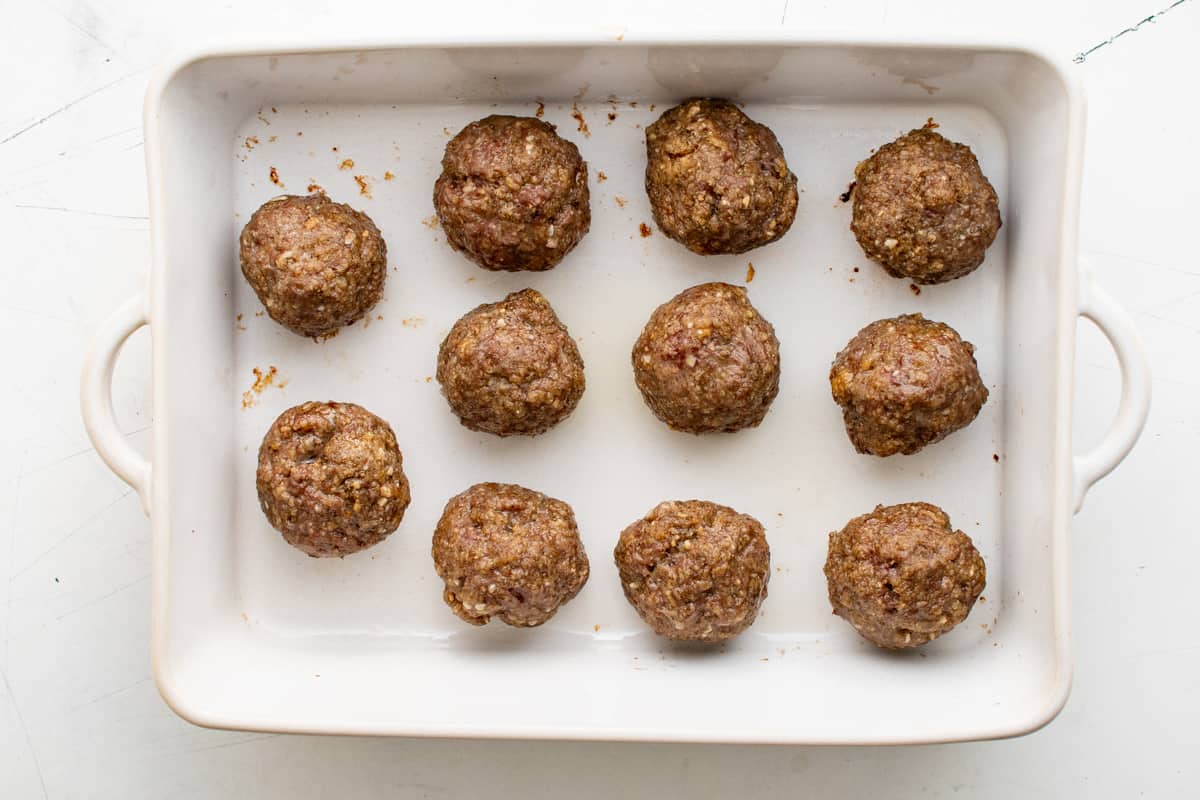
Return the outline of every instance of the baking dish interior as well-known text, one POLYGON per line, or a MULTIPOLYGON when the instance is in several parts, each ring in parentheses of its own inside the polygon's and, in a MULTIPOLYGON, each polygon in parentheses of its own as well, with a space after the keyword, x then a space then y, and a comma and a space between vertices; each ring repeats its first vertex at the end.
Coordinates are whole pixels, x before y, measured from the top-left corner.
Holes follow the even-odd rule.
POLYGON ((364 733, 802 742, 922 741, 1012 734, 1047 721, 1066 698, 1064 473, 1074 289, 1072 170, 1075 102, 1056 68, 1019 50, 796 43, 434 46, 211 55, 184 62, 152 89, 147 116, 156 259, 152 306, 156 385, 154 525, 164 577, 155 598, 155 667, 162 693, 178 712, 198 723, 241 728, 364 733), (538 103, 591 164, 593 229, 562 267, 540 276, 485 273, 450 251, 431 221, 430 192, 447 135, 485 113, 535 113, 538 103), (780 243, 743 256, 702 259, 638 225, 652 222, 640 182, 642 129, 672 102, 694 95, 731 97, 776 131, 803 191, 796 226, 780 243), (309 398, 358 401, 391 421, 404 452, 415 499, 400 530, 380 547, 344 560, 309 560, 283 543, 257 511, 253 487, 256 444, 277 413, 309 398), (1005 225, 979 274, 919 293, 863 259, 847 229, 849 207, 840 201, 858 157, 929 117, 974 149, 1000 194, 1005 225), (592 562, 592 578, 580 597, 540 630, 468 629, 446 611, 428 553, 431 529, 447 497, 479 479, 519 482, 573 503, 592 562), (826 534, 876 502, 935 501, 977 542, 990 568, 985 599, 956 631, 915 653, 877 652, 828 611, 821 568, 826 534), (652 307, 688 285, 711 279, 745 283, 752 263, 751 299, 780 332, 784 387, 764 426, 729 437, 690 437, 666 431, 645 411, 629 377, 628 348, 652 307), (775 567, 761 619, 743 637, 716 648, 673 645, 652 637, 624 602, 610 557, 619 530, 659 501, 695 496, 730 504, 766 524, 775 567), (875 318, 910 311, 950 322, 975 344, 991 398, 976 424, 915 457, 876 460, 852 453, 825 381, 830 358, 858 328, 875 318), (387 296, 369 320, 322 344, 294 337, 265 318, 237 269, 235 241, 250 211, 273 194, 305 192, 313 183, 372 215, 389 241, 387 296), (458 427, 430 381, 437 345, 458 314, 529 284, 546 294, 578 340, 588 369, 588 394, 571 420, 537 440, 493 440, 458 427), (255 392, 253 371, 273 368, 276 385, 255 392))

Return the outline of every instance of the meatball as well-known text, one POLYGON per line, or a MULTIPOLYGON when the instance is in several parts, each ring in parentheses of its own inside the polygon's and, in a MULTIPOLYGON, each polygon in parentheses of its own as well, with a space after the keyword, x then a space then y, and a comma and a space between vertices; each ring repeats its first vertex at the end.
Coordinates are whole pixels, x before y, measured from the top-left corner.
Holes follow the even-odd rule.
POLYGON ((240 235, 240 263, 244 275, 272 319, 298 334, 313 337, 326 337, 363 317, 382 297, 387 265, 386 245, 378 228, 367 215, 319 193, 307 196, 284 196, 268 201, 254 213, 240 235))
POLYGON ((258 455, 257 490, 260 505, 270 524, 279 531, 287 542, 313 557, 342 557, 375 545, 392 533, 399 525, 410 502, 410 489, 394 433, 386 421, 353 403, 308 402, 286 410, 275 421, 263 439, 258 455))
POLYGON ((613 552, 625 595, 644 621, 658 634, 671 639, 716 642, 734 637, 752 624, 767 593, 770 570, 770 553, 763 526, 755 519, 724 506, 703 500, 661 502, 643 518, 624 529, 613 552))
POLYGON ((481 305, 458 320, 440 346, 436 377, 450 406, 466 428, 501 436, 541 434, 572 414, 585 389, 584 366, 578 348, 544 296, 533 289, 512 293, 500 302, 481 305))
POLYGON ((924 284, 942 283, 964 276, 980 266, 1001 225, 997 194, 981 171, 977 159, 967 146, 950 141, 930 129, 917 129, 884 146, 856 167, 851 229, 867 257, 881 264, 889 274, 924 284))
POLYGON ((443 599, 456 615, 472 625, 484 625, 494 616, 514 627, 535 627, 548 621, 560 607, 577 595, 589 578, 589 563, 569 504, 515 484, 480 483, 452 498, 447 504, 433 536, 432 555, 437 572, 445 584, 443 599))
POLYGON ((830 533, 825 572, 833 612, 850 623, 864 638, 883 648, 905 648, 918 646, 943 635, 965 619, 985 585, 986 570, 984 562, 966 533, 954 530, 945 511, 924 501, 890 506, 877 506, 873 512, 852 519, 841 531, 830 533))
POLYGON ((575 145, 555 134, 555 127, 536 118, 493 115, 467 125, 447 145, 442 162, 443 170, 434 187, 434 205, 449 244, 486 270, 527 271, 551 270, 575 247, 590 227, 590 215, 587 167, 575 145))
POLYGON ((724 283, 708 283, 688 288, 654 311, 631 351, 635 380, 649 409, 673 429, 697 434, 718 431, 731 432, 760 425, 779 390, 780 361, 779 344, 772 327, 751 304, 744 288, 724 283))
POLYGON ((670 109, 646 129, 647 166, 645 184, 655 222, 666 235, 701 255, 742 253, 782 238, 794 221, 798 201, 796 176, 789 171, 781 146, 770 129, 750 119, 737 106, 723 100, 694 99, 670 109))
POLYGON ((834 359, 830 374, 833 399, 842 407, 846 431, 857 452, 879 456, 912 454, 968 425, 977 415, 990 394, 980 378, 972 345, 962 340, 951 326, 925 319, 920 313, 872 322, 860 331, 834 359))

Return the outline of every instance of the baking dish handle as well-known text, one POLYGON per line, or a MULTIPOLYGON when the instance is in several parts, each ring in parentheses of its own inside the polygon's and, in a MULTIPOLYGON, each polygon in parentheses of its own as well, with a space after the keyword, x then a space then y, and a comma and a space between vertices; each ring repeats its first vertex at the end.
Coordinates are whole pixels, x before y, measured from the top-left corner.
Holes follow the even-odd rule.
POLYGON ((1151 377, 1145 349, 1132 317, 1105 291, 1095 283, 1087 266, 1081 262, 1080 271, 1079 315, 1092 321, 1108 340, 1114 350, 1120 367, 1122 379, 1120 401, 1115 419, 1100 443, 1087 453, 1075 456, 1073 467, 1073 508, 1077 514, 1090 488, 1114 469, 1132 449, 1143 429, 1148 416, 1151 394, 1151 377))
POLYGON ((125 341, 137 330, 149 323, 144 294, 140 292, 120 306, 103 324, 94 336, 83 364, 80 398, 83 420, 88 435, 101 459, 123 480, 137 491, 144 511, 149 516, 151 465, 132 446, 118 427, 112 405, 111 381, 116 360, 125 341))

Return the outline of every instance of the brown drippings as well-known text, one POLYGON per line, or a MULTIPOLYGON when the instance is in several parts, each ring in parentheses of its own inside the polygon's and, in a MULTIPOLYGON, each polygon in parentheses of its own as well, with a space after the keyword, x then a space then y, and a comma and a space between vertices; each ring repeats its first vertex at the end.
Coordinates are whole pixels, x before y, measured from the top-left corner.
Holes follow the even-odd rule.
POLYGON ((923 129, 927 129, 931 130, 939 128, 940 126, 934 119, 933 117, 928 117, 926 122, 923 126, 922 125, 923 129))
POLYGON ((602 171, 597 171, 597 181, 602 182, 607 180, 607 175, 602 171))
POLYGON ((613 197, 617 206, 621 208, 625 208, 627 201, 623 196, 617 195, 613 197))
POLYGON ((426 322, 426 318, 420 316, 411 317, 402 319, 402 324, 406 327, 416 328, 421 326, 426 322))
POLYGON ((320 185, 314 182, 315 183, 309 183, 306 190, 310 193, 319 193, 324 194, 325 192, 324 188, 320 185))
POLYGON ((608 112, 607 115, 610 124, 617 119, 618 115, 614 112, 608 112))
POLYGON ((382 178, 386 181, 394 180, 395 176, 392 172, 386 170, 382 178))
POLYGON ((371 196, 370 186, 368 181, 368 177, 364 175, 355 175, 353 180, 358 184, 361 195, 370 198, 371 196))
POLYGON ((914 283, 910 283, 909 287, 912 292, 915 296, 919 296, 921 294, 921 290, 919 286, 914 283))
POLYGON ((281 188, 285 188, 285 185, 280 181, 277 169, 272 165, 269 170, 269 177, 272 183, 273 183, 281 188))
POLYGON ((849 202, 856 186, 856 181, 851 181, 848 186, 847 190, 840 195, 839 198, 840 202, 844 203, 849 202))
POLYGON ((639 231, 642 238, 646 238, 652 236, 652 229, 645 223, 643 222, 639 224, 639 231))
POLYGON ((993 453, 992 458, 994 462, 999 463, 1000 459, 1000 457, 997 453, 993 453))
POLYGON ((572 106, 572 117, 578 122, 577 130, 586 137, 590 137, 590 131, 586 122, 582 114, 578 108, 577 103, 573 101, 572 106))
POLYGON ((267 388, 273 385, 281 389, 286 385, 286 381, 275 382, 279 370, 272 364, 265 373, 257 367, 252 368, 252 372, 255 378, 251 386, 242 396, 242 408, 247 409, 253 407, 257 402, 259 395, 267 388))
POLYGON ((435 230, 439 228, 440 222, 436 214, 435 214, 421 220, 421 224, 430 229, 435 230))
POLYGON ((539 100, 537 103, 537 108, 535 112, 535 117, 539 119, 544 118, 545 108, 545 103, 539 100))
POLYGON ((249 150, 253 150, 254 146, 258 145, 261 141, 255 136, 247 136, 244 142, 245 149, 249 150))
POLYGON ((355 164, 354 159, 346 158, 339 164, 338 169, 341 170, 349 170, 354 168, 355 164))
POLYGON ((755 276, 756 271, 752 262, 748 262, 745 280, 747 284, 748 283, 752 282, 755 276))
POLYGON ((273 135, 269 137, 268 142, 272 142, 270 143, 276 142, 278 137, 275 135, 273 135))

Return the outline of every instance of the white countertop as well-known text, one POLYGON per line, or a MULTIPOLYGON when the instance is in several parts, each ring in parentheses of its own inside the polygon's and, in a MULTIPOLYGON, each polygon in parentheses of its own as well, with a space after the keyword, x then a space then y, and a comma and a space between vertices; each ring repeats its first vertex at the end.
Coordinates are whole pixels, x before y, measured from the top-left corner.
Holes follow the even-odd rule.
MULTIPOLYGON (((1200 600, 1191 570, 1200 560, 1200 530, 1194 511, 1200 432, 1200 262, 1195 254, 1200 204, 1200 124, 1196 85, 1200 72, 1200 2, 1185 2, 1094 52, 1075 67, 1085 77, 1089 106, 1080 244, 1098 279, 1136 316, 1154 369, 1154 403, 1143 439, 1122 467, 1095 488, 1073 526, 1074 691, 1062 716, 1041 732, 1011 741, 913 748, 786 748, 358 739, 281 736, 203 730, 177 719, 159 698, 149 672, 150 531, 135 495, 107 470, 89 446, 76 408, 79 366, 89 333, 145 279, 149 256, 140 111, 148 70, 170 50, 212 35, 332 24, 378 30, 436 26, 449 31, 520 24, 525 31, 563 25, 609 32, 739 27, 923 32, 932 39, 980 34, 1032 38, 1069 58, 1172 4, 1172 0, 987 4, 932 1, 683 3, 651 9, 643 0, 608 0, 585 15, 561 3, 512 2, 411 10, 381 18, 367 3, 263 0, 176 8, 148 0, 53 0, 4 4, 0 51, 5 87, 0 112, 0 230, 13 248, 2 264, 0 373, 11 376, 0 396, 0 417, 14 422, 0 438, 0 705, 0 798, 277 797, 379 796, 436 797, 790 796, 1179 797, 1195 795, 1200 747, 1200 600)), ((1119 384, 1115 360, 1101 335, 1082 323, 1077 364, 1076 447, 1096 442, 1114 412, 1119 384)), ((113 399, 124 429, 141 448, 148 444, 150 398, 147 336, 142 331, 127 348, 117 368, 113 399)))

